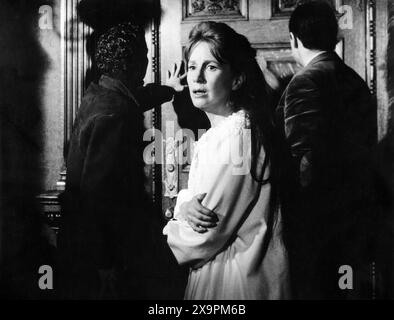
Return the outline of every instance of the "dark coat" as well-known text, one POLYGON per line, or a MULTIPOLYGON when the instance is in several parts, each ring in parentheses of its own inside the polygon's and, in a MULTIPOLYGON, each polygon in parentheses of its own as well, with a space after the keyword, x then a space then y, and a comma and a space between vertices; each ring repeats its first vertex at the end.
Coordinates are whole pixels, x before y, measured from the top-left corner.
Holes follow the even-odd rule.
POLYGON ((296 279, 303 288, 299 294, 300 298, 318 298, 337 297, 341 295, 338 291, 338 270, 341 265, 355 262, 350 257, 362 247, 363 235, 358 232, 365 222, 365 215, 374 213, 364 211, 367 205, 364 200, 369 194, 371 186, 370 155, 376 143, 377 128, 376 111, 368 86, 356 72, 344 64, 342 60, 333 52, 326 52, 316 57, 291 80, 281 99, 277 111, 278 126, 282 128, 285 139, 291 152, 297 187, 297 197, 296 210, 286 215, 289 238, 289 249, 292 259, 291 264, 299 273, 296 279))
POLYGON ((98 85, 93 83, 88 88, 78 111, 68 151, 66 188, 63 198, 63 222, 59 238, 59 248, 63 282, 66 291, 65 296, 76 298, 99 298, 102 285, 98 279, 98 270, 115 270, 120 284, 114 291, 122 296, 141 298, 146 297, 142 294, 144 277, 152 276, 151 272, 157 269, 157 248, 162 236, 160 221, 160 215, 153 210, 152 200, 145 191, 145 181, 143 155, 145 144, 142 139, 144 131, 143 120, 143 112, 146 108, 139 106, 135 96, 145 103, 154 102, 158 105, 172 98, 173 92, 170 88, 161 87, 144 89, 147 96, 140 91, 134 95, 118 80, 103 76, 98 85), (128 293, 121 294, 123 289, 126 285, 128 293))

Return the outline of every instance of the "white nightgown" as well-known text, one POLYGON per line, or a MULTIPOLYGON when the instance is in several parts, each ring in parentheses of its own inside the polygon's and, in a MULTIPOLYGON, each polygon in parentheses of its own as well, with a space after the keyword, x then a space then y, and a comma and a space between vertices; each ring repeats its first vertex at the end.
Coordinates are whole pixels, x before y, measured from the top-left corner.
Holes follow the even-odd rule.
MULTIPOLYGON (((270 207, 271 187, 270 183, 262 184, 255 181, 250 173, 251 147, 249 124, 244 111, 239 111, 226 118, 219 125, 208 130, 195 145, 189 176, 188 188, 180 191, 178 197, 174 213, 174 219, 169 221, 162 232, 167 236, 167 241, 179 264, 187 264, 191 266, 184 299, 220 299, 286 299, 290 298, 287 254, 281 236, 281 217, 278 211, 271 236, 268 236, 267 227, 270 207), (194 232, 179 211, 180 206, 194 196, 203 193, 207 194, 201 204, 215 212, 219 219, 217 226, 204 233, 194 232)), ((269 177, 269 170, 266 170, 265 177, 269 177)), ((264 160, 264 149, 260 155, 264 160)))

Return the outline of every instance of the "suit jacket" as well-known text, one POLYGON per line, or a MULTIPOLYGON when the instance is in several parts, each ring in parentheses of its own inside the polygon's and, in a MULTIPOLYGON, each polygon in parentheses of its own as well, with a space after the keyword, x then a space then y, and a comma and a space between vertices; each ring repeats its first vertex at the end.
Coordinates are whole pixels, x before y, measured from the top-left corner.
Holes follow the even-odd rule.
MULTIPOLYGON (((277 120, 291 153, 298 187, 298 200, 295 211, 287 215, 290 237, 290 251, 298 256, 293 259, 293 265, 299 264, 299 270, 305 274, 315 274, 316 278, 310 281, 316 283, 325 278, 325 273, 334 273, 332 288, 337 284, 338 269, 323 272, 321 268, 329 267, 327 261, 336 262, 340 265, 348 261, 339 252, 353 246, 345 238, 361 224, 363 213, 363 199, 367 196, 371 186, 371 178, 369 164, 370 153, 376 142, 376 109, 367 85, 355 71, 350 68, 333 52, 326 52, 317 56, 304 68, 293 77, 281 98, 277 111, 277 120), (307 263, 311 271, 306 271, 307 263)), ((358 249, 352 247, 353 252, 358 249)))

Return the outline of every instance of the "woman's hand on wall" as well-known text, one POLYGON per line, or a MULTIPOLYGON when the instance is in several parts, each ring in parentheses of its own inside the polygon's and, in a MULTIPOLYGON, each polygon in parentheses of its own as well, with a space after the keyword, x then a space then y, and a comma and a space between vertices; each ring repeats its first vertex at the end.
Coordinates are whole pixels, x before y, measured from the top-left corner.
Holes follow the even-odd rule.
POLYGON ((182 92, 187 85, 182 85, 182 80, 186 78, 187 73, 186 72, 181 75, 180 74, 181 68, 183 64, 183 62, 177 64, 175 62, 171 72, 169 69, 167 72, 167 77, 165 85, 166 85, 173 88, 176 92, 182 92))

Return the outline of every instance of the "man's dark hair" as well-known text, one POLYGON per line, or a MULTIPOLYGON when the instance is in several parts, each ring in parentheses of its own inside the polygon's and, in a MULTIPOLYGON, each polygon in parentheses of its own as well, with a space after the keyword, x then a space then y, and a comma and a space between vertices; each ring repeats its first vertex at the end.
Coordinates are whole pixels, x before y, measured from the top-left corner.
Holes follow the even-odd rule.
POLYGON ((97 67, 102 74, 106 74, 112 76, 118 73, 125 72, 130 72, 132 65, 138 63, 147 54, 144 33, 144 29, 140 26, 131 22, 124 22, 112 27, 101 35, 98 41, 95 56, 97 67))
POLYGON ((334 51, 337 43, 338 29, 338 23, 333 8, 328 3, 320 1, 312 1, 299 5, 294 11, 289 22, 289 31, 302 41, 304 47, 313 50, 334 51))

